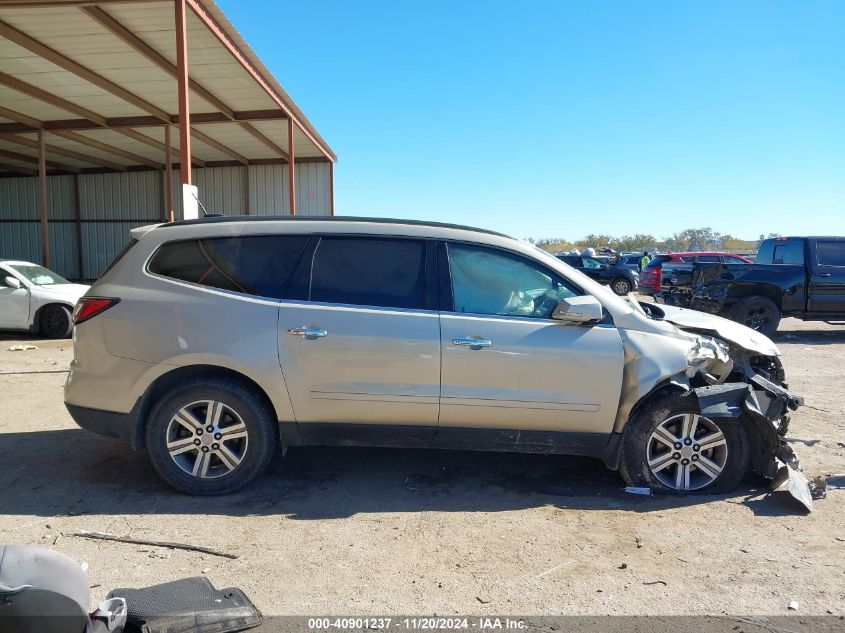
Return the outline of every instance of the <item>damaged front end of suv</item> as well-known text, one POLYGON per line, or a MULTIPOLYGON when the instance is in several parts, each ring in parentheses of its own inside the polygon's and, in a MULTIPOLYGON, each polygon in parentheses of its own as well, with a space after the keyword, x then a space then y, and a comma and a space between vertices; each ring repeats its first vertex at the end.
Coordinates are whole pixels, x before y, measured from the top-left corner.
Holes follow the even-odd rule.
MULTIPOLYGON (((728 430, 732 424, 742 425, 747 443, 747 467, 771 481, 773 490, 787 482, 789 492, 810 511, 813 505, 808 482, 799 468, 798 460, 785 439, 789 423, 789 414, 803 404, 803 399, 789 392, 777 348, 770 339, 739 324, 706 314, 662 305, 638 304, 630 301, 649 321, 649 327, 620 327, 626 359, 623 377, 623 390, 615 430, 625 435, 633 435, 638 425, 629 423, 672 397, 697 411, 701 418, 728 430)), ((682 443, 691 441, 678 435, 677 452, 655 457, 654 463, 669 463, 673 457, 687 463, 686 456, 698 461, 694 465, 706 469, 714 463, 702 454, 688 451, 682 443)), ((625 464, 624 450, 619 467, 626 479, 636 480, 635 468, 625 464)), ((651 464, 651 454, 647 452, 647 463, 651 464)))

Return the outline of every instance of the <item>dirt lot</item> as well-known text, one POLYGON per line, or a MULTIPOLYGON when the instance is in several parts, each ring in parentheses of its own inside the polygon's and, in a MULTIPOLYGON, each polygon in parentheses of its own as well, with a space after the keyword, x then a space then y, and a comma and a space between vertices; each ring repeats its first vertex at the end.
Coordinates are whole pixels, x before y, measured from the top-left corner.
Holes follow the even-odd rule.
MULTIPOLYGON (((845 491, 833 490, 806 516, 785 492, 770 493, 753 477, 731 496, 655 499, 623 494, 619 478, 597 461, 559 457, 438 451, 296 448, 275 462, 267 475, 242 493, 222 498, 191 498, 171 492, 160 483, 144 455, 76 428, 62 405, 63 373, 13 373, 65 370, 72 356, 70 341, 22 340, 40 348, 24 352, 5 351, 21 337, 5 336, 0 343, 0 541, 46 545, 90 565, 89 575, 97 601, 112 587, 147 585, 205 573, 217 586, 241 586, 265 614, 720 614, 765 615, 786 614, 789 601, 799 601, 799 614, 845 614, 845 491), (72 538, 75 530, 92 530, 215 547, 240 556, 235 561, 191 552, 72 538)), ((790 435, 808 476, 845 472, 845 328, 789 320, 778 337, 792 390, 805 396, 807 405, 794 416, 790 435)))

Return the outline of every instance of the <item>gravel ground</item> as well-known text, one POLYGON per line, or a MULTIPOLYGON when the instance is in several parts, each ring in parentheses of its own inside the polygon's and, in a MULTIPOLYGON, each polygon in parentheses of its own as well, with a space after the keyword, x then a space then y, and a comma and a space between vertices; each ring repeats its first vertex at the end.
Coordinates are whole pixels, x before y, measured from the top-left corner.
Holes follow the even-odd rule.
MULTIPOLYGON (((241 493, 221 498, 192 498, 174 493, 160 483, 144 455, 76 428, 62 404, 63 373, 22 374, 13 372, 63 372, 72 357, 70 341, 44 341, 8 334, 0 339, 0 542, 46 545, 88 565, 94 600, 100 600, 114 586, 143 586, 204 573, 217 587, 240 586, 265 614, 583 614, 683 614, 786 615, 789 601, 798 601, 800 615, 845 614, 845 492, 834 488, 807 516, 784 491, 769 492, 762 481, 750 476, 733 495, 655 499, 623 494, 621 480, 597 461, 564 457, 442 451, 300 448, 275 461, 267 475, 241 493), (154 547, 92 541, 71 536, 78 529, 208 546, 235 554, 238 560, 154 547), (37 351, 9 352, 6 348, 18 342, 38 345, 37 351)), ((790 434, 807 476, 845 474, 845 328, 788 319, 778 337, 791 390, 805 396, 807 405, 794 415, 790 434)))

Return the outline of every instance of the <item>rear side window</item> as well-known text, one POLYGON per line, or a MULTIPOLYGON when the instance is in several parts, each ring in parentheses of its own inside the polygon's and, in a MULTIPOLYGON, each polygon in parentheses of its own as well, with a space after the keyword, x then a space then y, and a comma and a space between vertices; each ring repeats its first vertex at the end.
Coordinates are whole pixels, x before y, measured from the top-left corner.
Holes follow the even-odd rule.
POLYGON ((786 239, 778 238, 776 239, 767 239, 760 246, 756 260, 757 263, 766 264, 781 264, 804 265, 804 244, 802 239, 786 239))
POLYGON ((178 241, 165 244, 157 251, 149 265, 149 272, 159 275, 206 286, 260 296, 282 298, 286 286, 308 240, 308 236, 246 236, 178 241))
POLYGON ((310 291, 310 301, 370 306, 413 309, 425 309, 425 242, 421 240, 386 238, 354 237, 322 237, 313 257, 310 291))
POLYGON ((721 261, 719 256, 713 255, 703 255, 697 257, 696 262, 699 263, 718 263, 721 261))
POLYGON ((817 262, 819 266, 828 266, 845 267, 845 241, 817 241, 817 262))
POLYGON ((671 257, 663 255, 664 256, 656 256, 650 260, 646 267, 647 268, 654 268, 661 267, 665 263, 671 260, 671 257))

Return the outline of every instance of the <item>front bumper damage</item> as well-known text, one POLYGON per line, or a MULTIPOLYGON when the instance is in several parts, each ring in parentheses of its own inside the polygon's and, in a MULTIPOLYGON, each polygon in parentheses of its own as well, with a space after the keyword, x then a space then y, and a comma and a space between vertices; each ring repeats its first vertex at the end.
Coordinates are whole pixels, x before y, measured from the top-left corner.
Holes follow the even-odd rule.
POLYGON ((786 483, 790 494, 810 511, 813 511, 813 501, 808 481, 800 469, 798 460, 785 438, 789 423, 789 413, 803 404, 803 398, 790 393, 787 388, 777 385, 748 367, 745 371, 748 382, 728 382, 698 387, 691 390, 696 396, 702 415, 711 418, 744 418, 752 423, 757 433, 748 433, 751 444, 751 469, 771 480, 771 489, 775 490, 786 483))

